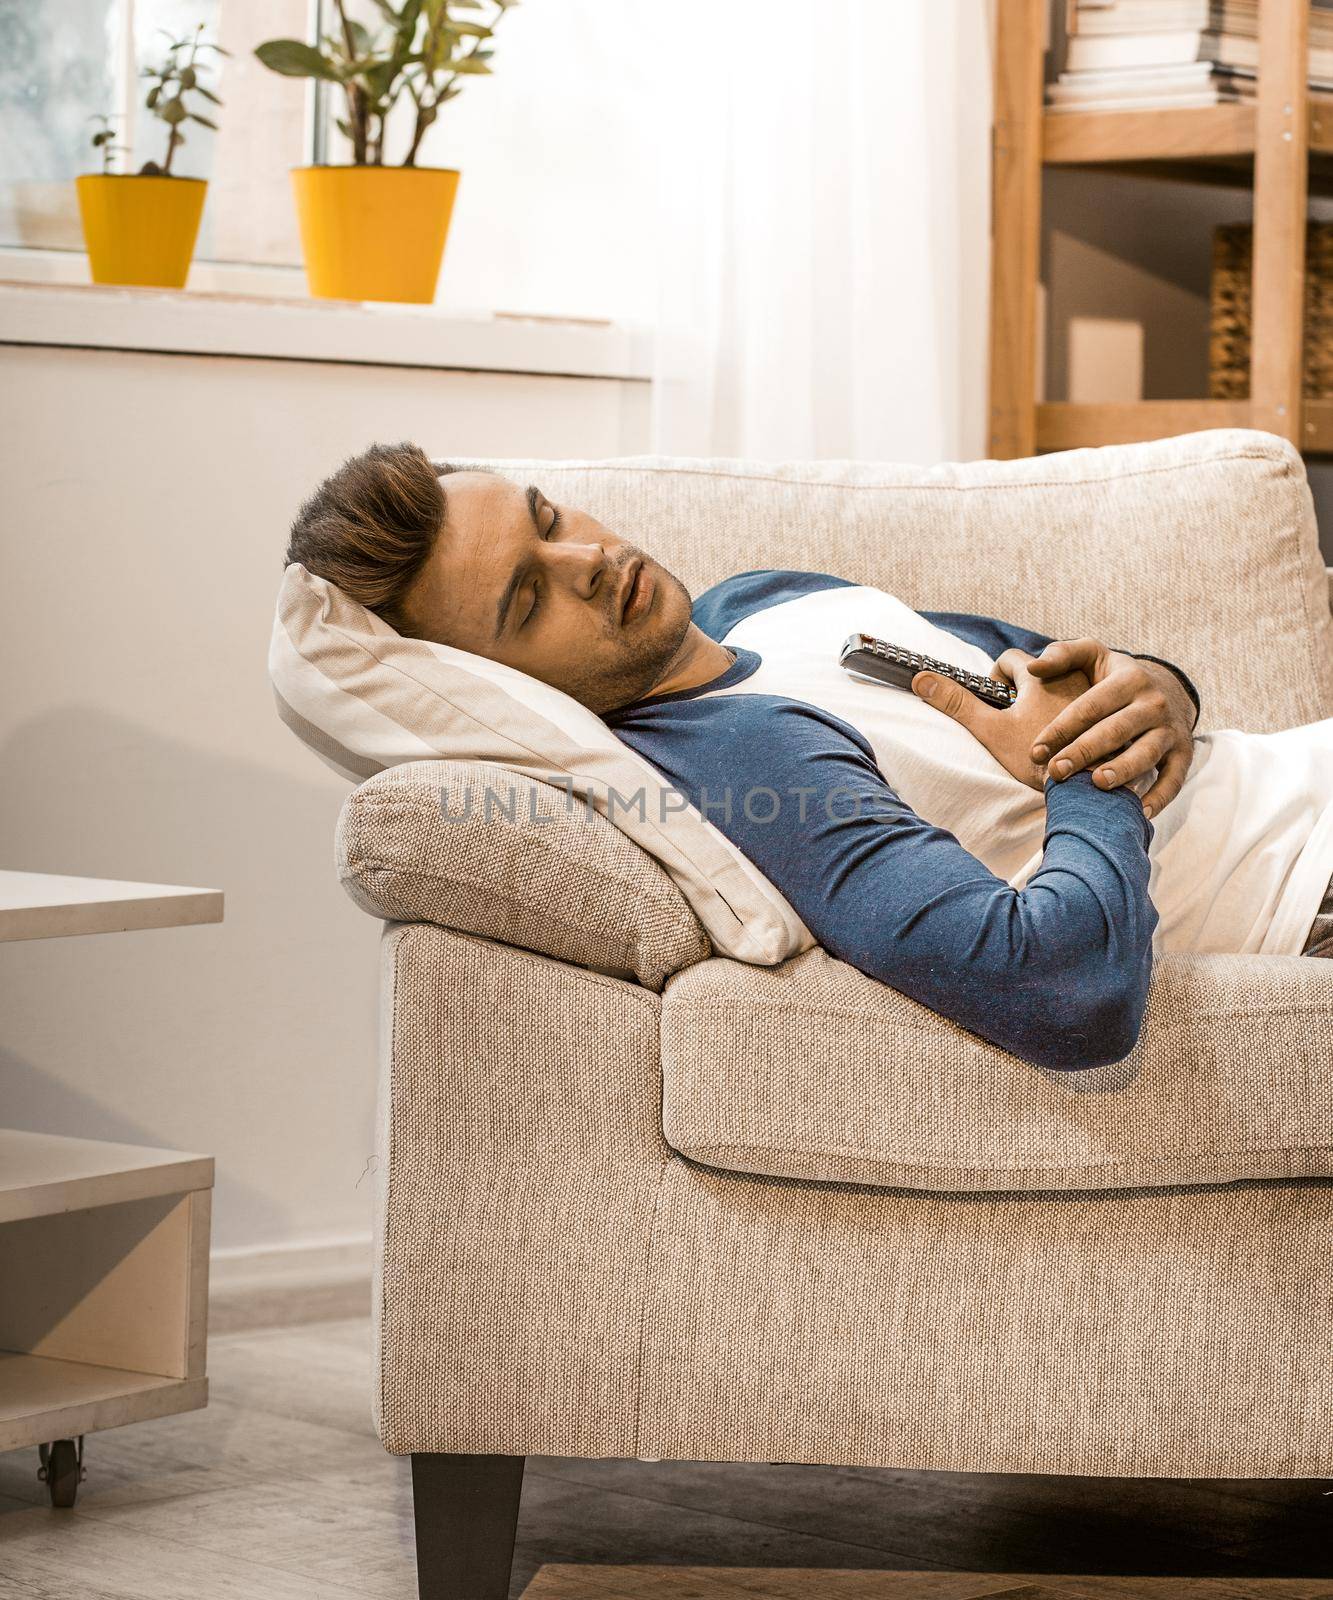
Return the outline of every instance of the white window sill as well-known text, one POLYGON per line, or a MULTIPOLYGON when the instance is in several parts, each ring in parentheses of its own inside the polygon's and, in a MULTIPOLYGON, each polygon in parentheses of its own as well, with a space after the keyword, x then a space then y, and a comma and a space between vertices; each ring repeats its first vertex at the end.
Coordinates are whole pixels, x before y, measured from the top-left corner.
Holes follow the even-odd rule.
MULTIPOLYGON (((183 291, 95 286, 86 283, 17 281, 10 275, 16 256, 32 252, 0 252, 0 344, 272 359, 649 381, 652 370, 652 330, 604 321, 495 312, 445 312, 432 307, 311 300, 290 292, 304 280, 289 269, 274 269, 276 294, 183 291)), ((70 257, 86 273, 84 257, 70 257)))

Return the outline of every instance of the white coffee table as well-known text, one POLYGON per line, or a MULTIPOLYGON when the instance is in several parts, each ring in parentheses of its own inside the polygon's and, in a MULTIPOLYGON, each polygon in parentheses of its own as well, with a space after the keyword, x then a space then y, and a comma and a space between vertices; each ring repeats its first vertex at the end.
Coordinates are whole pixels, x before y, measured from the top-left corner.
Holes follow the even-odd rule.
MULTIPOLYGON (((83 1434, 205 1406, 208 1263, 213 1160, 211 1156, 0 1128, 0 1451, 40 1445, 42 1469, 54 1505, 72 1506, 82 1474, 83 1434)), ((0 871, 0 942, 220 922, 224 896, 216 890, 0 871)))

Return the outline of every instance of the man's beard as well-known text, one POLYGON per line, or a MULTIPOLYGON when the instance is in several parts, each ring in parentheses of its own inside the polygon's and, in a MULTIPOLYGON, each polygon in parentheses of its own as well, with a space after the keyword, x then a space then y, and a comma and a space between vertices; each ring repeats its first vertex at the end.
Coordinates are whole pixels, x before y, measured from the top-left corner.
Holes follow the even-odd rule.
POLYGON ((691 598, 684 584, 664 567, 654 563, 654 577, 658 585, 657 605, 662 605, 666 598, 665 590, 672 590, 681 603, 680 625, 664 631, 660 629, 626 649, 602 671, 589 673, 570 686, 570 691, 580 702, 601 714, 624 707, 647 695, 666 673, 687 634, 691 618, 691 598))

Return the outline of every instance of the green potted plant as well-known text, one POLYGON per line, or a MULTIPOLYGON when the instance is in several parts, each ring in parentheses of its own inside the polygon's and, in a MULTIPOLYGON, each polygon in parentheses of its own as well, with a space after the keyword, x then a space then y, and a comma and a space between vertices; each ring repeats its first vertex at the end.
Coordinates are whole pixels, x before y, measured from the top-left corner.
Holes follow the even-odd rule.
POLYGON ((178 151, 186 142, 184 126, 188 121, 216 129, 216 123, 193 103, 194 97, 220 107, 220 97, 201 80, 209 69, 200 54, 226 55, 220 46, 204 40, 202 23, 192 35, 172 39, 160 64, 143 68, 142 76, 149 81, 144 106, 167 127, 167 142, 162 162, 147 160, 136 175, 117 174, 112 170, 115 156, 125 151, 115 140, 110 118, 100 115, 92 119, 101 125, 90 141, 102 159, 102 173, 79 176, 75 183, 93 282, 183 288, 188 275, 207 189, 206 180, 178 176, 171 170, 178 151))
POLYGON ((490 73, 488 42, 498 21, 518 0, 468 0, 373 0, 379 19, 372 29, 347 16, 345 0, 333 0, 337 27, 314 44, 287 38, 262 43, 254 53, 265 66, 282 75, 323 80, 342 89, 346 113, 336 124, 352 146, 352 166, 323 165, 294 169, 293 180, 309 288, 318 297, 430 303, 434 296, 459 177, 457 170, 417 166, 422 141, 444 104, 461 92, 464 77, 490 73), (390 112, 405 96, 414 109, 405 155, 400 166, 385 165, 385 131, 390 112), (482 12, 486 20, 458 13, 482 12))

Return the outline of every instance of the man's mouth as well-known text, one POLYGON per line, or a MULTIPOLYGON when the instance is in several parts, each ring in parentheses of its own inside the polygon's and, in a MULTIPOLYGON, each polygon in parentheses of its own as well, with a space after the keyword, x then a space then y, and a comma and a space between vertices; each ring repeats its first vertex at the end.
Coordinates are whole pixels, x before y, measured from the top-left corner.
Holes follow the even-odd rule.
POLYGON ((630 563, 618 594, 621 626, 627 625, 645 612, 651 605, 655 588, 653 580, 647 571, 645 563, 636 557, 630 563))

